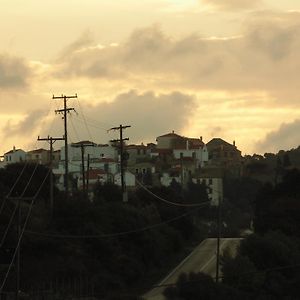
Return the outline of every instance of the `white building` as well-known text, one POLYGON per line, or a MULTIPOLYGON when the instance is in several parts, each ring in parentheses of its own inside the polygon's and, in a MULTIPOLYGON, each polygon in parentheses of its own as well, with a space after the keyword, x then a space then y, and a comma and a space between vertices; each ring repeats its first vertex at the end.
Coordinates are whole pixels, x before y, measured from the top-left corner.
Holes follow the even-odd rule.
MULTIPOLYGON (((117 153, 118 153, 116 148, 110 145, 106 144, 104 145, 100 144, 96 144, 92 142, 88 141, 79 141, 81 142, 73 143, 68 145, 68 156, 69 162, 76 161, 81 161, 82 157, 82 146, 83 144, 84 153, 84 157, 86 161, 89 154, 90 158, 91 159, 95 159, 106 158, 117 159, 118 155, 117 153)), ((61 160, 64 161, 65 159, 65 149, 64 145, 61 149, 61 160)))
POLYGON ((207 145, 194 145, 189 141, 191 140, 186 140, 186 146, 184 147, 180 146, 175 149, 173 149, 173 152, 174 158, 178 159, 187 158, 191 158, 195 160, 196 166, 197 167, 204 167, 207 163, 209 158, 208 157, 208 152, 206 146, 207 145))
MULTIPOLYGON (((124 179, 126 187, 135 187, 136 185, 135 175, 130 172, 126 171, 124 173, 124 179)), ((118 172, 114 177, 114 183, 119 186, 123 186, 121 184, 121 173, 118 172)))
POLYGON ((13 149, 7 152, 3 155, 3 159, 1 163, 1 167, 3 167, 8 164, 16 163, 25 161, 26 159, 26 153, 24 150, 20 149, 16 149, 14 145, 13 149))

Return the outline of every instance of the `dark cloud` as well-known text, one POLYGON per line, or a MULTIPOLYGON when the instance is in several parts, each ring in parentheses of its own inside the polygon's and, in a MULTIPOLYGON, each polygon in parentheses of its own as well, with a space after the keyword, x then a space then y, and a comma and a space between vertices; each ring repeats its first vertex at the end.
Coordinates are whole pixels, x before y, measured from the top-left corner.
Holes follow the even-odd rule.
POLYGON ((204 89, 247 91, 264 91, 280 99, 284 98, 286 103, 298 101, 298 87, 300 83, 300 43, 298 37, 300 33, 300 13, 268 15, 265 20, 263 14, 259 13, 251 22, 242 36, 235 38, 211 39, 205 39, 198 35, 191 35, 178 40, 173 39, 165 34, 158 26, 137 30, 130 36, 126 42, 115 47, 100 48, 96 46, 77 49, 73 47, 71 52, 57 69, 56 76, 78 76, 111 80, 122 80, 136 84, 135 80, 143 81, 150 76, 153 86, 164 86, 170 89, 178 89, 191 88, 199 90, 204 89))
POLYGON ((230 10, 236 10, 254 8, 258 6, 258 5, 262 3, 262 0, 202 0, 202 2, 213 5, 214 6, 219 9, 230 10))
POLYGON ((282 149, 286 150, 300 146, 300 139, 299 135, 300 129, 300 120, 298 119, 290 123, 284 123, 280 126, 278 130, 270 132, 266 135, 265 139, 257 143, 257 148, 261 153, 270 152, 276 152, 282 149))
MULTIPOLYGON (((118 133, 110 132, 109 136, 106 130, 112 127, 121 124, 133 126, 126 131, 126 136, 130 136, 130 142, 150 141, 154 141, 157 136, 174 130, 179 132, 188 125, 193 116, 193 109, 195 105, 194 100, 192 96, 176 92, 165 94, 156 95, 154 92, 138 93, 135 91, 129 91, 129 92, 121 94, 111 103, 102 103, 96 106, 84 106, 84 112, 86 121, 93 138, 102 142, 106 142, 113 136, 117 137, 118 133)), ((79 115, 73 115, 70 120, 71 124, 69 131, 73 139, 87 139, 88 133, 83 120, 82 109, 74 107, 78 111, 79 115)))
POLYGON ((79 51, 84 48, 92 45, 93 43, 93 36, 91 32, 92 31, 86 30, 88 31, 83 32, 79 38, 69 45, 64 49, 63 50, 59 56, 58 60, 62 60, 67 58, 69 55, 75 51, 79 51))
POLYGON ((41 121, 45 116, 45 111, 41 110, 36 110, 27 114, 21 121, 16 124, 12 124, 12 122, 8 121, 3 130, 3 138, 9 138, 16 137, 18 136, 23 138, 27 136, 30 137, 36 130, 38 128, 41 121))
POLYGON ((0 54, 0 89, 16 88, 25 87, 27 84, 28 77, 29 77, 31 72, 29 67, 25 61, 20 58, 14 57, 8 55, 0 54))

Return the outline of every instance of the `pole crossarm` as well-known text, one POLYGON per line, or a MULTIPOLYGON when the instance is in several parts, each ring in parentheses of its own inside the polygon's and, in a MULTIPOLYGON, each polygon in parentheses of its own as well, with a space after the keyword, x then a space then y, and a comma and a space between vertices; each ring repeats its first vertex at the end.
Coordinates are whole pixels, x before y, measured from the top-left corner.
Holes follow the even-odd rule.
POLYGON ((63 100, 64 105, 63 109, 61 109, 55 110, 55 113, 63 114, 64 126, 64 131, 65 151, 65 170, 64 183, 66 195, 66 197, 68 197, 69 191, 69 175, 68 156, 68 141, 67 116, 70 111, 75 111, 75 109, 73 108, 68 108, 67 105, 67 100, 70 99, 78 98, 76 93, 75 95, 67 96, 66 95, 56 96, 53 95, 52 99, 57 100, 63 100))
POLYGON ((109 129, 109 131, 112 130, 120 130, 124 129, 129 128, 132 126, 130 125, 124 125, 126 126, 121 125, 117 127, 113 127, 109 129))
POLYGON ((61 140, 65 140, 65 138, 63 137, 51 137, 49 136, 45 138, 40 138, 40 136, 38 136, 38 141, 48 141, 50 144, 52 140, 53 144, 55 141, 61 140))
MULTIPOLYGON (((95 143, 89 142, 80 142, 76 144, 72 144, 71 147, 80 148, 81 148, 81 152, 82 168, 82 175, 83 191, 85 194, 88 190, 88 187, 87 189, 88 183, 86 182, 85 169, 85 162, 84 157, 85 151, 85 147, 95 147, 96 145, 95 143)), ((87 178, 88 176, 89 170, 89 166, 87 169, 87 178)), ((89 157, 88 159, 88 165, 89 163, 89 157)))
POLYGON ((124 177, 124 171, 125 167, 124 160, 124 141, 128 141, 130 139, 128 138, 123 138, 123 130, 132 126, 130 125, 122 125, 122 124, 117 127, 113 127, 108 130, 108 131, 113 130, 118 130, 120 134, 120 135, 119 139, 111 140, 112 143, 115 143, 120 142, 120 146, 119 144, 120 150, 120 166, 121 180, 122 192, 123 198, 123 202, 127 202, 128 200, 127 201, 126 183, 124 177))
POLYGON ((76 94, 72 96, 60 95, 62 96, 55 96, 53 95, 52 99, 65 99, 66 98, 67 99, 78 98, 77 94, 76 94))

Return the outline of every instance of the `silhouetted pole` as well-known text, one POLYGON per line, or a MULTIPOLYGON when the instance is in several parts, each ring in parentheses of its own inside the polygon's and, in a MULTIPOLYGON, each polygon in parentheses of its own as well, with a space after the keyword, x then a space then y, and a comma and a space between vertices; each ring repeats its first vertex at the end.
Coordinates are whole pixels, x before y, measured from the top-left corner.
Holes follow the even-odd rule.
MULTIPOLYGON (((19 300, 20 282, 20 253, 21 243, 20 243, 17 249, 16 260, 15 265, 16 263, 16 282, 15 299, 18 300, 19 300)), ((19 197, 17 200, 17 244, 19 240, 21 233, 21 200, 19 197)))
POLYGON ((219 278, 220 260, 220 250, 221 232, 221 224, 222 226, 221 217, 221 207, 223 200, 223 178, 221 177, 219 185, 218 198, 217 217, 217 240, 216 259, 216 280, 217 284, 219 282, 219 278))
POLYGON ((119 139, 111 140, 111 142, 120 142, 120 170, 121 178, 122 196, 123 202, 127 202, 128 201, 127 197, 126 188, 126 184, 124 178, 124 141, 129 140, 129 138, 123 138, 123 129, 129 128, 132 126, 128 125, 125 125, 127 126, 119 125, 121 126, 111 128, 110 130, 119 130, 120 134, 120 138, 119 139))
POLYGON ((86 180, 87 184, 86 183, 87 193, 89 190, 89 177, 90 163, 90 154, 88 154, 87 159, 87 176, 86 180))
POLYGON ((93 147, 96 145, 93 143, 89 143, 79 142, 80 145, 76 144, 72 144, 72 147, 80 147, 81 149, 81 155, 82 171, 81 169, 82 174, 83 188, 83 192, 86 193, 86 185, 85 168, 85 160, 84 162, 85 147, 93 147))
POLYGON ((74 95, 76 96, 70 96, 62 95, 57 97, 53 95, 53 99, 63 99, 64 103, 64 107, 63 109, 55 110, 55 113, 63 113, 64 125, 64 134, 65 140, 64 138, 65 144, 65 172, 64 183, 66 195, 68 198, 69 190, 69 186, 68 177, 69 173, 68 168, 68 141, 67 122, 67 114, 71 111, 73 110, 74 112, 74 108, 68 108, 67 105, 67 100, 73 98, 77 98, 77 94, 74 95))
POLYGON ((38 141, 45 141, 49 142, 50 148, 49 167, 51 171, 50 174, 50 208, 51 214, 53 213, 54 205, 54 197, 53 192, 54 188, 53 175, 53 145, 56 141, 61 140, 65 140, 65 138, 63 137, 52 137, 40 138, 38 135, 38 141))

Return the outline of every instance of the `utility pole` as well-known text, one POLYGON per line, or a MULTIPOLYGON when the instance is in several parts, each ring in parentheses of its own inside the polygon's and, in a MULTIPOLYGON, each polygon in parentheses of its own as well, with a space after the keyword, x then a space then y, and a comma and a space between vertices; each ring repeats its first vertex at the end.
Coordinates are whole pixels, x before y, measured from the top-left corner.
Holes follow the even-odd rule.
POLYGON ((74 108, 68 108, 67 105, 67 101, 68 99, 77 98, 77 94, 73 95, 75 96, 65 96, 67 95, 55 96, 53 94, 53 98, 51 99, 63 99, 64 101, 64 107, 63 109, 55 110, 55 113, 63 114, 64 124, 64 131, 65 151, 65 172, 64 183, 66 195, 68 197, 69 192, 69 188, 68 175, 69 174, 68 169, 68 144, 67 125, 67 114, 71 112, 69 111, 74 111, 74 108))
MULTIPOLYGON (((15 299, 18 300, 19 300, 20 293, 20 253, 21 243, 20 243, 18 248, 17 249, 15 266, 16 270, 16 280, 15 295, 15 299)), ((17 201, 17 241, 19 241, 21 233, 21 198, 18 198, 17 201)))
POLYGON ((218 193, 218 198, 217 217, 217 240, 216 259, 216 283, 220 282, 219 281, 219 277, 220 261, 220 250, 221 232, 221 224, 222 226, 221 217, 221 207, 223 200, 223 178, 221 177, 220 179, 218 193))
POLYGON ((88 154, 87 159, 87 176, 86 180, 87 182, 86 186, 88 192, 89 189, 89 177, 90 163, 90 154, 88 154))
MULTIPOLYGON (((85 169, 85 162, 84 157, 85 151, 85 147, 94 147, 95 145, 94 143, 88 142, 90 143, 84 142, 80 142, 76 144, 72 144, 72 147, 79 147, 81 148, 81 152, 82 170, 82 175, 83 187, 83 191, 85 194, 88 189, 86 187, 85 169)), ((88 156, 88 161, 89 159, 89 154, 88 156)), ((88 163, 89 165, 89 160, 88 163)), ((88 169, 87 170, 88 172, 88 169)))
POLYGON ((65 138, 63 137, 52 137, 40 138, 38 135, 38 141, 45 141, 49 142, 50 148, 49 169, 50 168, 51 171, 50 176, 50 211, 52 216, 54 206, 54 202, 53 189, 54 185, 53 180, 53 145, 56 141, 61 140, 65 140, 65 138))
POLYGON ((123 138, 123 130, 132 126, 128 125, 124 125, 126 126, 121 125, 120 126, 111 128, 110 130, 119 130, 120 134, 120 138, 119 139, 111 140, 111 142, 120 142, 120 168, 121 178, 122 194, 123 202, 127 202, 129 200, 127 199, 126 184, 124 178, 124 141, 129 140, 129 138, 123 138))

